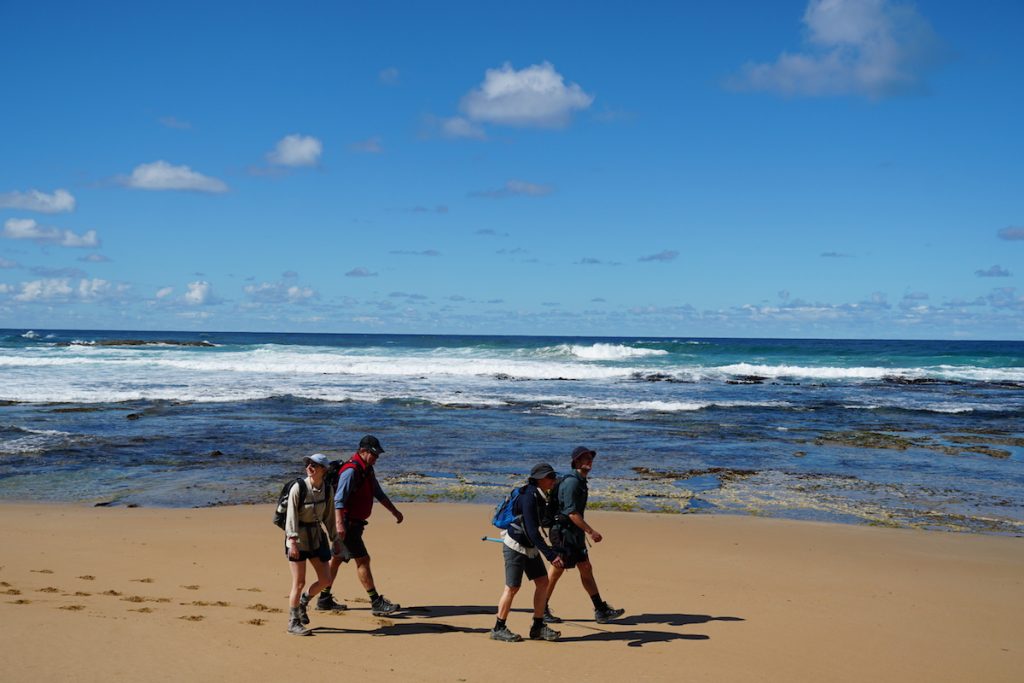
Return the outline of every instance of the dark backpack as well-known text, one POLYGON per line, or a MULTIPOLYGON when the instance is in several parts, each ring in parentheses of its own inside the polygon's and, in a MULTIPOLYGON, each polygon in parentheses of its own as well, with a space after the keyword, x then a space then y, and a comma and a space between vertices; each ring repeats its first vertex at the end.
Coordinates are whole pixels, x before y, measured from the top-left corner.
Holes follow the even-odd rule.
POLYGON ((330 462, 327 468, 324 480, 332 491, 337 491, 340 474, 341 469, 345 463, 340 460, 335 460, 330 462))
POLYGON ((559 497, 559 489, 561 484, 564 480, 566 476, 559 476, 556 480, 555 486, 548 492, 546 504, 544 505, 540 515, 540 524, 542 528, 551 528, 557 522, 564 522, 567 518, 561 514, 561 507, 559 497))
POLYGON ((495 509, 492 519, 492 524, 499 529, 506 530, 517 520, 519 516, 515 514, 514 509, 515 503, 527 486, 521 486, 513 489, 495 509))
POLYGON ((297 478, 286 483, 281 490, 273 518, 274 524, 283 530, 286 526, 288 503, 291 489, 297 482, 299 485, 299 499, 298 508, 301 509, 304 505, 308 489, 304 478, 297 478))

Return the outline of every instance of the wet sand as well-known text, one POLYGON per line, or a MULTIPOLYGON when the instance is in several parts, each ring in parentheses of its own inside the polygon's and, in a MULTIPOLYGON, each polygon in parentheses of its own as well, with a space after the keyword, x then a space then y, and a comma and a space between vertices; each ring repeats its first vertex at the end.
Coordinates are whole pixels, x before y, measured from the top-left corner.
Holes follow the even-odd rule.
MULTIPOLYGON (((591 550, 603 598, 627 611, 620 621, 600 626, 574 572, 565 575, 551 605, 565 619, 562 642, 498 643, 487 638, 503 579, 500 546, 479 539, 493 534, 486 505, 403 504, 406 522, 397 526, 385 511, 377 509, 365 534, 380 591, 410 609, 388 618, 374 617, 350 566, 343 566, 334 592, 351 606, 347 613, 310 613, 315 637, 299 638, 285 634, 288 582, 281 532, 272 526, 270 505, 199 509, 93 508, 74 505, 0 505, 0 661, 4 681, 79 680, 274 680, 314 674, 370 681, 506 681, 576 670, 581 680, 794 681, 1019 681, 1024 662, 1024 539, 742 517, 640 514, 593 511, 587 518, 606 538, 591 550)), ((523 586, 509 621, 510 628, 526 635, 532 586, 523 586)))

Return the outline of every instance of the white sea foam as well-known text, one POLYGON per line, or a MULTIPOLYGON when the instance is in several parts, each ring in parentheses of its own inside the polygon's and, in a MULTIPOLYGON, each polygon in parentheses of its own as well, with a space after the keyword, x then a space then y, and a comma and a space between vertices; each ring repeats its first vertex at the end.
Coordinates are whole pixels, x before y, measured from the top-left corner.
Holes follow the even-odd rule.
POLYGON ((758 376, 772 379, 785 378, 806 378, 824 380, 856 379, 861 380, 879 380, 885 377, 899 374, 891 368, 871 367, 816 367, 781 365, 774 366, 745 363, 738 363, 717 367, 718 371, 729 376, 758 376))
POLYGON ((590 361, 612 361, 668 355, 667 351, 659 349, 640 348, 621 344, 596 343, 592 345, 564 344, 540 350, 543 352, 569 356, 590 361))
POLYGON ((57 430, 37 430, 21 427, 16 429, 26 435, 0 442, 0 455, 22 455, 45 450, 66 442, 68 438, 72 436, 70 433, 57 430))
POLYGON ((30 339, 34 339, 39 338, 40 335, 36 332, 32 330, 26 331, 26 332, 20 336, 23 338, 30 339))

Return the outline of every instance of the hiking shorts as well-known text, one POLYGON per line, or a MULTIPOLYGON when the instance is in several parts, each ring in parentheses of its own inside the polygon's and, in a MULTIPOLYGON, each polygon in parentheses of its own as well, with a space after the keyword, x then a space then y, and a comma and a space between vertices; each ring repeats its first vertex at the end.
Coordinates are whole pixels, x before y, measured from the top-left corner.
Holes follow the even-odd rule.
POLYGON ((343 544, 348 555, 352 559, 356 559, 369 556, 369 554, 363 540, 363 531, 368 522, 364 520, 346 519, 345 524, 346 535, 343 544))
POLYGON ((300 551, 299 555, 299 559, 292 559, 288 554, 289 548, 285 546, 285 553, 290 562, 303 562, 309 559, 318 559, 324 562, 329 562, 332 555, 330 544, 324 539, 320 546, 316 550, 310 551, 300 551))
POLYGON ((505 568, 505 586, 516 588, 521 587, 524 571, 528 579, 532 581, 547 575, 541 556, 529 557, 512 549, 507 546, 503 546, 503 552, 505 568))
POLYGON ((565 570, 575 568, 577 564, 589 561, 589 557, 585 537, 582 531, 576 528, 568 529, 557 524, 550 530, 550 537, 552 545, 559 553, 562 558, 565 570))

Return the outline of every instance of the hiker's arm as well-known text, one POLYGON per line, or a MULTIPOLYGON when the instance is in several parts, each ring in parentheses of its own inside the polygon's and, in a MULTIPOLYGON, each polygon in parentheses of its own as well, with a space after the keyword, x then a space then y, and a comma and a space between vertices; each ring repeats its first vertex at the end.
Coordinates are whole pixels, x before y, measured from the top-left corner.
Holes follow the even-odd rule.
POLYGON ((299 487, 297 484, 292 486, 289 494, 286 515, 285 533, 289 556, 293 559, 298 559, 300 550, 299 545, 299 513, 298 509, 299 499, 299 487))
POLYGON ((592 541, 596 543, 601 541, 603 537, 602 535, 587 524, 585 520, 581 514, 577 512, 571 512, 568 516, 573 523, 591 537, 592 541))
POLYGON ((337 534, 339 539, 344 540, 346 535, 345 522, 347 514, 345 507, 350 494, 353 475, 353 469, 347 469, 342 471, 339 478, 338 487, 334 500, 335 512, 335 523, 337 534))
POLYGON ((379 484, 378 480, 374 476, 373 483, 373 490, 375 498, 387 509, 388 509, 395 518, 397 523, 401 523, 405 517, 390 500, 383 491, 379 484))
POLYGON ((549 562, 553 563, 557 560, 558 556, 557 552, 546 542, 539 530, 540 521, 537 515, 537 505, 536 498, 539 494, 533 492, 531 500, 523 500, 524 496, 520 497, 523 520, 523 529, 531 544, 541 552, 549 562))

